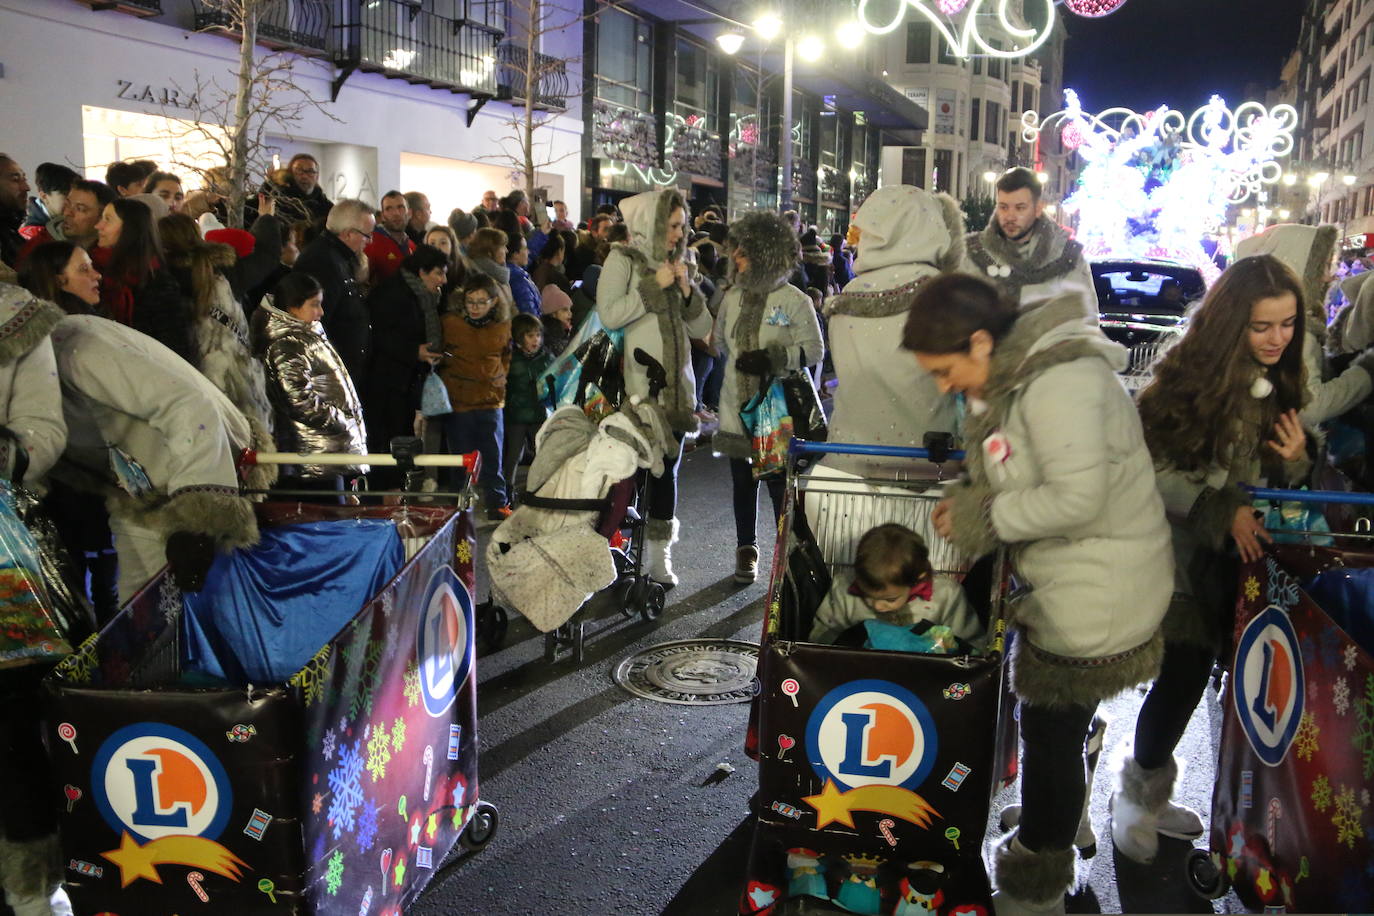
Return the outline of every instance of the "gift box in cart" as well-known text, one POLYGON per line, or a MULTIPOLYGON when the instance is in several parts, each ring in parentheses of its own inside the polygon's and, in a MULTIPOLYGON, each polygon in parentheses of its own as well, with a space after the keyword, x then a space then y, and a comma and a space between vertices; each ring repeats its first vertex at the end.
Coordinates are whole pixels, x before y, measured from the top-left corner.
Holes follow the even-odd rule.
POLYGON ((991 795, 1015 775, 1016 731, 1003 671, 1002 564, 999 554, 978 577, 930 529, 929 514, 940 497, 937 470, 925 449, 793 442, 789 465, 787 497, 774 566, 759 665, 759 687, 746 748, 759 762, 757 820, 740 913, 766 913, 783 900, 810 896, 858 913, 989 913, 991 889, 981 855, 991 795), (816 605, 832 585, 832 575, 852 565, 856 541, 869 527, 895 521, 925 536, 935 573, 985 589, 991 623, 986 651, 975 654, 941 655, 820 645, 808 641, 816 605), (896 466, 861 477, 822 467, 798 475, 797 458, 831 453, 868 456, 896 466))
MULTIPOLYGON (((263 543, 239 558, 256 572, 276 562, 287 575, 268 595, 296 593, 295 617, 248 635, 223 623, 235 603, 199 617, 165 570, 49 677, 46 737, 58 787, 67 888, 78 913, 144 914, 181 912, 399 914, 419 895, 455 844, 481 847, 496 829, 496 808, 479 800, 476 724, 473 576, 474 525, 471 508, 402 505, 353 507, 270 502, 257 505, 263 543), (389 551, 396 565, 360 606, 324 608, 344 621, 291 676, 278 683, 229 684, 214 674, 234 661, 222 647, 291 638, 306 621, 310 596, 329 603, 338 582, 389 551), (383 539, 375 549, 366 541, 347 569, 330 567, 320 556, 328 544, 358 537, 383 539)), ((206 592, 218 581, 222 557, 211 570, 206 592)))

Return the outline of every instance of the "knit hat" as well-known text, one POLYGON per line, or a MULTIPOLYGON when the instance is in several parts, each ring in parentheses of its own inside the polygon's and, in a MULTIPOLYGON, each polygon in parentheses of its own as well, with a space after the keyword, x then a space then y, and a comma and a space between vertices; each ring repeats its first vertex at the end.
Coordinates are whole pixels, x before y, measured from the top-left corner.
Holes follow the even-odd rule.
POLYGON ((572 299, 555 284, 546 284, 541 293, 540 315, 549 315, 564 309, 572 309, 572 299))
POLYGON ((150 209, 154 223, 170 213, 170 207, 164 199, 148 192, 129 196, 127 199, 141 202, 150 209))
POLYGON ((211 242, 225 244, 233 248, 239 258, 247 257, 254 252, 256 244, 256 238, 247 230, 232 228, 221 228, 205 232, 204 237, 207 242, 211 242))
POLYGON ((477 222, 475 217, 459 208, 454 208, 449 215, 448 223, 460 240, 472 235, 477 229, 477 222))

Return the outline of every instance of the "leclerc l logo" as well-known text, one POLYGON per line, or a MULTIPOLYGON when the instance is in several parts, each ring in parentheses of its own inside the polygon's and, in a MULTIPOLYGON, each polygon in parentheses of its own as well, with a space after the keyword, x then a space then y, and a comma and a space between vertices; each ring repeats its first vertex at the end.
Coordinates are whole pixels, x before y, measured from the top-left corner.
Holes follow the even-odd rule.
POLYGON ((1237 643, 1234 668, 1236 682, 1233 692, 1237 717, 1255 754, 1267 765, 1276 766, 1283 761, 1298 729, 1303 712, 1305 688, 1302 658, 1296 634, 1289 616, 1279 607, 1271 605, 1252 619, 1245 627, 1237 643))
POLYGON ((421 698, 429 715, 436 718, 445 714, 454 702, 471 669, 475 647, 473 639, 474 623, 473 602, 465 586, 448 565, 435 571, 427 585, 416 643, 421 698))
POLYGON ((227 826, 232 806, 232 792, 226 770, 206 744, 188 732, 162 723, 146 722, 126 726, 110 736, 98 749, 92 764, 92 788, 95 803, 106 822, 117 834, 125 832, 145 843, 169 836, 193 836, 215 841, 227 826))
POLYGON ((808 757, 817 775, 846 790, 864 786, 893 786, 913 790, 923 783, 934 765, 938 744, 933 720, 925 705, 911 692, 891 682, 869 679, 850 682, 829 692, 812 713, 808 723, 808 757))

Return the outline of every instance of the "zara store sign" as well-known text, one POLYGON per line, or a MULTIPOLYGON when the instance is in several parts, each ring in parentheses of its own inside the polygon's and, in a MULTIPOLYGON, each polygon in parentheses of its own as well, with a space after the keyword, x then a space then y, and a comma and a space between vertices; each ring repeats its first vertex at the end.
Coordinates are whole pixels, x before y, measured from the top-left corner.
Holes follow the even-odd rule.
POLYGON ((186 92, 175 87, 159 86, 126 79, 116 79, 116 84, 118 88, 116 97, 124 100, 148 103, 168 107, 195 109, 199 107, 200 102, 195 92, 186 92))

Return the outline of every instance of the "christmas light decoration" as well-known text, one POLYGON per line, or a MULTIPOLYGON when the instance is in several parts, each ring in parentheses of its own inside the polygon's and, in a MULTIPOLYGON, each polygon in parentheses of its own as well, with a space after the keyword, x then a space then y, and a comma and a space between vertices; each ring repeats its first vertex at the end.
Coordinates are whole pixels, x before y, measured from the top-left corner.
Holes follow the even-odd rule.
POLYGON ((1025 0, 1025 6, 1043 7, 1043 15, 1029 15, 1024 20, 1016 11, 1021 4, 1012 0, 901 0, 890 19, 875 22, 869 19, 869 6, 875 0, 859 0, 857 13, 859 24, 871 34, 884 35, 896 30, 904 21, 908 9, 926 18, 948 46, 954 56, 967 59, 974 54, 1003 58, 1018 58, 1033 53, 1050 37, 1056 23, 1054 0, 1025 0), (999 47, 983 36, 981 29, 991 21, 997 37, 1012 42, 1012 48, 999 47), (1043 25, 1038 29, 1023 24, 1029 19, 1043 19, 1043 25), (962 13, 962 25, 955 21, 962 13))
POLYGON ((1246 102, 1231 110, 1219 96, 1188 116, 1165 105, 1143 114, 1117 107, 1094 114, 1085 112, 1075 91, 1065 90, 1065 108, 1042 118, 1031 110, 1022 115, 1022 137, 1029 143, 1057 133, 1066 147, 1075 150, 1085 163, 1076 191, 1061 203, 1063 212, 1077 217, 1077 237, 1090 257, 1165 258, 1197 267, 1210 281, 1218 272, 1202 241, 1221 227, 1229 206, 1240 203, 1282 179, 1281 158, 1292 152, 1297 115, 1292 106, 1246 102))
POLYGON ((1064 0, 1064 4, 1069 10, 1077 15, 1087 18, 1099 18, 1110 14, 1124 5, 1125 0, 1064 0))

